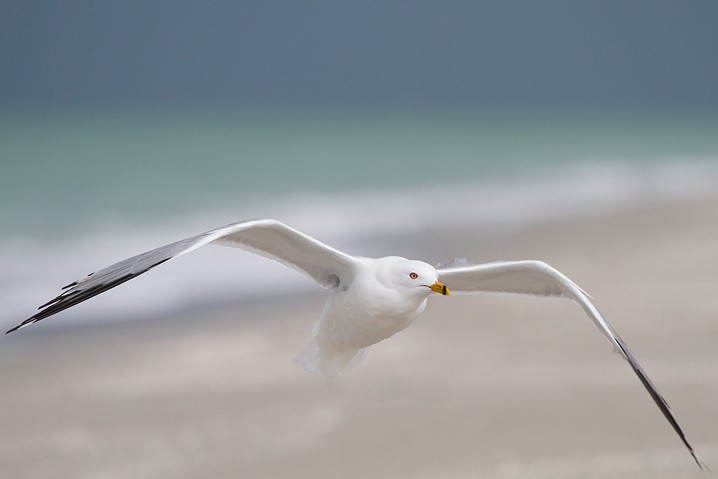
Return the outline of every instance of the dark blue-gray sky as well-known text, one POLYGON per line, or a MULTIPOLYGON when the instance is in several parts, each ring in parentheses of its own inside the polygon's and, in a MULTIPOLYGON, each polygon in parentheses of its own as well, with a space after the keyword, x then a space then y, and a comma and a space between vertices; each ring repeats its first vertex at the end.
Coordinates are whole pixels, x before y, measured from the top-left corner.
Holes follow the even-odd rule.
POLYGON ((130 106, 134 105, 329 106, 484 108, 687 109, 718 112, 718 2, 712 1, 418 1, 242 1, 206 2, 179 0, 85 2, 4 0, 0 6, 0 101, 6 105, 58 106, 69 105, 130 106))

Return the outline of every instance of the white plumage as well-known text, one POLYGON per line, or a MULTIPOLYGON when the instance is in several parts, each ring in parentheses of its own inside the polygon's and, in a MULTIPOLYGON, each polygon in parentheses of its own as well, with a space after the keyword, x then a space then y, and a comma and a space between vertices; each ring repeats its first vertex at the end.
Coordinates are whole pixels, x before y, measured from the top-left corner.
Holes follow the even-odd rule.
POLYGON ((576 302, 628 363, 700 467, 705 467, 693 450, 667 404, 638 363, 628 347, 603 317, 585 292, 560 272, 540 261, 518 261, 470 265, 462 260, 437 269, 426 263, 393 256, 376 259, 352 256, 326 245, 307 235, 272 219, 257 219, 228 225, 143 253, 110 266, 64 287, 60 295, 40 307, 40 311, 7 332, 20 329, 64 310, 127 281, 163 263, 211 243, 241 248, 280 262, 307 275, 330 292, 323 313, 313 328, 311 343, 294 361, 311 373, 332 377, 360 363, 368 347, 404 329, 423 312, 430 294, 469 293, 508 293, 567 298, 576 302))
POLYGON ((322 314, 313 329, 313 342, 293 361, 303 366, 309 372, 332 378, 343 370, 358 365, 365 355, 367 347, 387 338, 404 329, 424 311, 429 294, 433 291, 442 291, 445 287, 439 282, 436 270, 428 264, 399 257, 387 257, 379 259, 357 258, 349 281, 333 289, 327 301, 322 314))

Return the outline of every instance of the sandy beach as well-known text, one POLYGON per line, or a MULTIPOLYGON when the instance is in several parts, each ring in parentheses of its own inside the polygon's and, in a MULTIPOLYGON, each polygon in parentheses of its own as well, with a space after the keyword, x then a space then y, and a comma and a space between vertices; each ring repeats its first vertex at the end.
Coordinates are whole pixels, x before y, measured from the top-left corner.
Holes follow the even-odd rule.
MULTIPOLYGON (((34 327, 0 339, 0 477, 5 478, 359 478, 681 478, 704 477, 634 375, 574 303, 505 296, 433 297, 426 313, 409 329, 373 347, 363 365, 332 381, 313 377, 290 362, 308 341, 312 324, 321 312, 324 297, 319 290, 316 296, 266 304, 186 312, 180 316, 77 328, 34 327)), ((543 259, 564 272, 593 296, 598 307, 627 342, 671 406, 681 425, 703 459, 718 471, 718 196, 634 206, 582 219, 569 219, 485 235, 467 229, 381 254, 404 253, 435 263, 463 255, 472 262, 514 259, 543 259)))

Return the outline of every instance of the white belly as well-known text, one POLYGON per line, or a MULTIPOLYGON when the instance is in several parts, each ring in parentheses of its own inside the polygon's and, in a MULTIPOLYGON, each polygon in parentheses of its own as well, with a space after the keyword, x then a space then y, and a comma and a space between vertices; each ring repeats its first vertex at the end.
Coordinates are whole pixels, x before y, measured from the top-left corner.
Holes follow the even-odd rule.
POLYGON ((393 301, 393 298, 382 298, 372 303, 368 309, 367 304, 359 295, 342 292, 336 292, 328 300, 321 318, 317 325, 333 340, 359 348, 367 347, 391 336, 409 326, 413 320, 424 311, 426 304, 426 298, 414 302, 406 301, 393 301))

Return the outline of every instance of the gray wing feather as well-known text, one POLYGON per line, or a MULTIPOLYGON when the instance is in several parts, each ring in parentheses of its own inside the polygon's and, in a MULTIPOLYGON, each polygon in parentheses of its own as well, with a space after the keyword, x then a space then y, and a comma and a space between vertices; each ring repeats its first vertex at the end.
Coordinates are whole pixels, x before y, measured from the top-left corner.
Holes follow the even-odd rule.
POLYGON ((278 261, 308 275, 323 287, 335 287, 343 282, 347 283, 351 281, 355 259, 275 220, 267 219, 259 219, 235 223, 175 242, 129 258, 102 269, 64 287, 61 294, 41 306, 40 311, 7 332, 12 332, 46 318, 78 304, 134 278, 161 264, 190 252, 209 243, 239 247, 278 261))
POLYGON ((499 293, 520 294, 547 297, 561 297, 570 299, 577 303, 614 346, 617 352, 627 361, 666 419, 671 425, 698 465, 702 469, 707 468, 697 455, 673 415, 669 406, 645 372, 629 348, 590 300, 589 296, 570 279, 554 268, 540 261, 512 261, 460 267, 451 267, 438 270, 439 280, 445 284, 452 293, 499 293))

